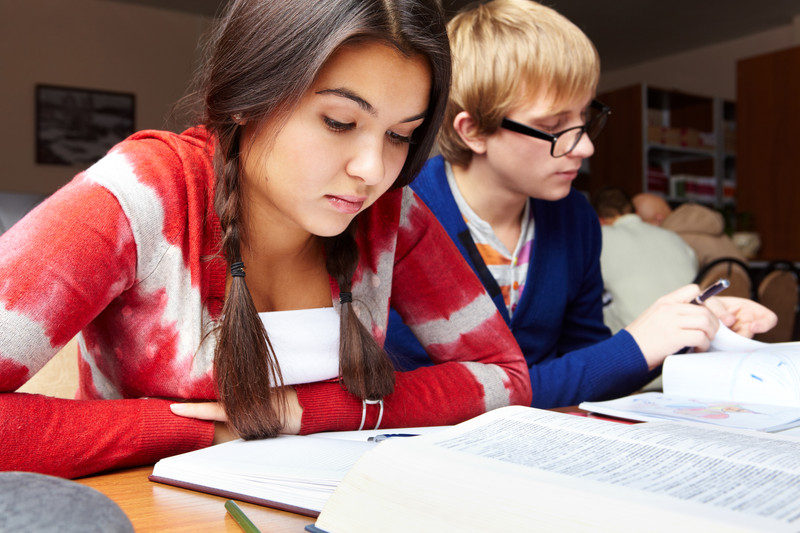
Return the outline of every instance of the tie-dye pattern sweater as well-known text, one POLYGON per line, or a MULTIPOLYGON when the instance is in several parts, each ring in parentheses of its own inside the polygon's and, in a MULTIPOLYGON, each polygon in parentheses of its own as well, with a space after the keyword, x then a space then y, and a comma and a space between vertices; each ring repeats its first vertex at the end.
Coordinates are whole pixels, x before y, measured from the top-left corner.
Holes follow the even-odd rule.
MULTIPOLYGON (((212 444, 213 423, 174 416, 168 406, 174 399, 215 400, 213 373, 214 327, 221 312, 225 290, 226 268, 224 261, 213 258, 219 247, 219 223, 213 207, 213 168, 208 135, 200 128, 178 134, 150 131, 135 134, 40 205, 0 238, 0 387, 0 470, 28 470, 73 477, 112 468, 153 463, 157 459, 212 444), (14 392, 78 333, 80 386, 75 401, 14 392)), ((452 424, 505 404, 529 404, 531 392, 524 359, 502 318, 429 210, 408 188, 388 192, 359 217, 360 260, 352 289, 356 312, 381 343, 385 340, 389 304, 418 324, 417 332, 437 365, 397 374, 395 392, 386 398, 382 427, 452 424)), ((295 386, 303 412, 301 433, 359 428, 363 403, 334 381, 295 386)), ((374 427, 379 413, 371 405, 365 427, 374 427)), ((332 303, 338 298, 336 283, 331 279, 332 303)))

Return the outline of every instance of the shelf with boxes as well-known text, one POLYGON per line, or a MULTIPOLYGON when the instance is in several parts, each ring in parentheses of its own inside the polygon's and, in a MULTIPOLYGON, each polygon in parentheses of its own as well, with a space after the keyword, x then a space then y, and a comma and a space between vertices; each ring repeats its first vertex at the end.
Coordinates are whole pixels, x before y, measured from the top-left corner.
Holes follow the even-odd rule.
POLYGON ((735 180, 735 104, 718 99, 646 87, 646 123, 647 132, 644 157, 647 174, 642 190, 662 193, 674 202, 695 201, 720 207, 734 202, 735 180))
POLYGON ((610 184, 622 186, 631 194, 646 191, 662 194, 674 203, 689 201, 701 202, 719 208, 733 204, 736 183, 735 170, 735 104, 720 99, 655 88, 641 84, 601 94, 597 97, 612 108, 612 115, 604 132, 597 140, 595 154, 589 162, 593 189, 610 184))

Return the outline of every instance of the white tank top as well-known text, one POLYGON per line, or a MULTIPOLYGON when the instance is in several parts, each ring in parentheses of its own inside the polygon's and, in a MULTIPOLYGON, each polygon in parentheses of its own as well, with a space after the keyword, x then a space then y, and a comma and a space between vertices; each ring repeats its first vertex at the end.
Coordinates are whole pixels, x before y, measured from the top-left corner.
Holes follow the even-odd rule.
POLYGON ((322 308, 259 313, 277 358, 285 385, 317 382, 339 377, 339 316, 333 307, 322 308))

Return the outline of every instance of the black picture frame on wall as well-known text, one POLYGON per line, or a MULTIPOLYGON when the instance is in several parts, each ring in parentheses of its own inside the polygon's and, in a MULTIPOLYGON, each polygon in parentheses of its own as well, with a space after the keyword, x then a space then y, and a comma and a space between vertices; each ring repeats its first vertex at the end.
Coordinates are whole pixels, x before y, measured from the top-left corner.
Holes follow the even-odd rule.
POLYGON ((135 95, 131 93, 37 84, 35 96, 36 104, 35 152, 37 164, 77 166, 92 164, 104 155, 113 145, 135 132, 135 95))

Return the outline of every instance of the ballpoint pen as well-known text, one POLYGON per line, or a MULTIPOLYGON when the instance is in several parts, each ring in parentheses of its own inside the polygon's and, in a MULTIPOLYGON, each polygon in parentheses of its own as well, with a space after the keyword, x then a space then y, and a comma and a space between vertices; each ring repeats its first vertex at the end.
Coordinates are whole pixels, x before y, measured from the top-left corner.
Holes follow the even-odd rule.
POLYGON ((410 437, 419 436, 416 434, 397 433, 393 434, 381 434, 374 436, 368 438, 368 441, 375 442, 380 442, 391 438, 404 437, 410 437))
POLYGON ((713 284, 709 286, 699 295, 692 301, 692 303, 701 305, 707 300, 713 296, 714 296, 723 290, 729 287, 730 283, 728 279, 721 278, 713 284))

